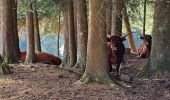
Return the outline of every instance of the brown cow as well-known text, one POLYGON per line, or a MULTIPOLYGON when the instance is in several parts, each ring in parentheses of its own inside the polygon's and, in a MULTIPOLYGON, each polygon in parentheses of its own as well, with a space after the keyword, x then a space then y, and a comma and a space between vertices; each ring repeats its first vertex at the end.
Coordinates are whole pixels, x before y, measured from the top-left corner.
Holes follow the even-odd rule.
POLYGON ((115 65, 116 67, 116 75, 119 76, 119 70, 121 62, 122 62, 125 51, 125 48, 123 42, 124 41, 126 40, 125 37, 122 37, 118 35, 114 35, 107 39, 108 41, 109 42, 110 42, 108 46, 108 53, 110 65, 110 71, 112 71, 112 65, 115 65))
POLYGON ((151 49, 152 42, 152 38, 151 35, 144 35, 146 36, 141 36, 140 39, 142 39, 144 42, 140 45, 138 49, 139 57, 142 58, 149 58, 151 49))
MULTIPOLYGON (((35 53, 36 58, 36 62, 40 62, 48 64, 60 65, 62 61, 61 59, 51 54, 43 52, 38 52, 40 53, 35 53)), ((26 57, 26 52, 24 51, 25 52, 21 52, 20 55, 20 59, 23 63, 25 61, 26 57)))

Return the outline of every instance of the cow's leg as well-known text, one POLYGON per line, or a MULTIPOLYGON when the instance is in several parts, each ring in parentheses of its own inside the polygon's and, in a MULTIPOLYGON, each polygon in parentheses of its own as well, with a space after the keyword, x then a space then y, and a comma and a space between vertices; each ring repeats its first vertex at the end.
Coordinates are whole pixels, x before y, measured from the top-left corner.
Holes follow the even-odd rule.
POLYGON ((116 67, 116 76, 118 77, 119 76, 119 72, 120 64, 117 64, 116 67))
POLYGON ((118 78, 120 70, 120 65, 123 59, 123 57, 119 57, 121 58, 117 59, 116 70, 116 74, 118 78))

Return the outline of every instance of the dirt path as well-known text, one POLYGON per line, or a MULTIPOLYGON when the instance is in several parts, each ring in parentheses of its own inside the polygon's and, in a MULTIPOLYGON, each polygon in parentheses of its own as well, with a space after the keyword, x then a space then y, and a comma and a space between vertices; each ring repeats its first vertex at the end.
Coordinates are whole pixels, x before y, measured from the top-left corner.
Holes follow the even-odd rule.
POLYGON ((13 74, 6 76, 0 76, 0 100, 170 100, 170 79, 160 80, 156 80, 140 79, 136 77, 136 74, 141 67, 142 66, 143 66, 146 61, 146 59, 141 59, 131 58, 127 60, 126 59, 126 64, 123 65, 122 72, 120 73, 134 77, 134 81, 130 83, 125 83, 132 86, 133 87, 129 89, 133 91, 134 92, 129 92, 119 88, 107 85, 100 84, 96 83, 91 83, 87 85, 86 84, 82 85, 78 85, 72 84, 81 78, 80 71, 74 68, 73 72, 69 71, 60 69, 55 66, 43 65, 45 64, 24 65, 22 64, 12 65, 12 68, 13 74))

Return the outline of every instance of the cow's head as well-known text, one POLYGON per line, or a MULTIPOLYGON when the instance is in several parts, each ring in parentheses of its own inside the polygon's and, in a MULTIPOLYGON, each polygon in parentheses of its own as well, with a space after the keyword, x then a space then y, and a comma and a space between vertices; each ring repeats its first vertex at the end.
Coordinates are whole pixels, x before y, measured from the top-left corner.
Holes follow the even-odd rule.
POLYGON ((144 40, 144 44, 147 46, 151 46, 152 39, 151 35, 143 35, 145 36, 141 36, 140 39, 144 40))
POLYGON ((107 38, 107 41, 110 42, 111 49, 115 51, 116 51, 119 46, 123 44, 123 40, 124 42, 126 40, 125 36, 114 35, 112 36, 107 38))

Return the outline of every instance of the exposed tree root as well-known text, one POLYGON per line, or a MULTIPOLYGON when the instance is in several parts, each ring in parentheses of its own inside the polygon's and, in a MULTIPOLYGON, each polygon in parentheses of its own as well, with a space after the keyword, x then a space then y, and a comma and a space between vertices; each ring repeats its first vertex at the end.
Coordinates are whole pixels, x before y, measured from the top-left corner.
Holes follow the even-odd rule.
POLYGON ((82 76, 82 73, 79 73, 74 71, 70 69, 64 68, 62 67, 61 69, 61 65, 60 67, 55 67, 58 69, 64 70, 69 72, 74 73, 78 75, 82 76))
POLYGON ((98 77, 94 75, 92 77, 89 75, 85 73, 84 73, 83 77, 78 81, 76 83, 86 84, 87 83, 96 82, 104 84, 108 84, 113 82, 112 81, 111 78, 102 76, 103 77, 98 77))
POLYGON ((97 82, 103 84, 108 84, 114 87, 114 86, 118 86, 128 91, 130 90, 128 89, 132 86, 125 85, 121 83, 114 79, 110 79, 112 78, 106 76, 105 78, 105 76, 99 77, 95 76, 91 77, 87 74, 85 73, 82 78, 78 81, 73 84, 85 84, 93 82, 97 82))
POLYGON ((64 63, 64 61, 61 65, 60 63, 60 68, 69 68, 69 63, 64 63))
POLYGON ((143 77, 150 78, 156 75, 157 71, 156 70, 152 70, 150 66, 151 66, 150 63, 150 58, 144 67, 138 74, 139 77, 143 77))
POLYGON ((85 71, 85 66, 82 65, 84 64, 78 63, 77 62, 73 68, 80 68, 84 73, 85 71))

